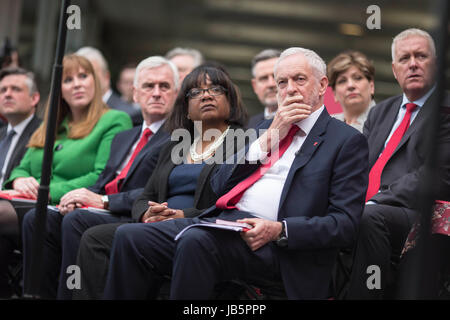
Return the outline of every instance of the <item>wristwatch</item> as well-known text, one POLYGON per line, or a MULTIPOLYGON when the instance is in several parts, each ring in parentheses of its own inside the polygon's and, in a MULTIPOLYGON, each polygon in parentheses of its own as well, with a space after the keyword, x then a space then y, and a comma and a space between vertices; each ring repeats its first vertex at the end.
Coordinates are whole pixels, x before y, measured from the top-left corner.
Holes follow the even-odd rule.
POLYGON ((282 222, 281 220, 282 225, 282 229, 278 237, 275 241, 275 243, 277 246, 282 248, 287 247, 288 243, 288 238, 286 232, 286 223, 284 219, 282 222))
POLYGON ((109 199, 107 195, 103 195, 101 198, 101 199, 103 206, 104 209, 109 209, 109 199))

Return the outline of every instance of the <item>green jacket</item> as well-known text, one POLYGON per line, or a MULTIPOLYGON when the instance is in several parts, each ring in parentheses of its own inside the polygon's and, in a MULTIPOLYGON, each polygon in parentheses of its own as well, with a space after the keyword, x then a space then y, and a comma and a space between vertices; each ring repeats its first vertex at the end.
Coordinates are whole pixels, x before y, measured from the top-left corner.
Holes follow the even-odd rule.
MULTIPOLYGON (((71 139, 67 138, 68 130, 67 118, 63 121, 54 144, 54 151, 52 167, 52 176, 50 182, 50 195, 52 204, 57 204, 62 196, 68 192, 74 189, 90 186, 94 184, 103 170, 109 157, 111 141, 117 133, 131 128, 132 124, 130 118, 125 112, 114 110, 109 110, 101 117, 89 135, 81 139, 71 139)), ((9 184, 16 178, 32 176, 40 182, 43 156, 43 148, 29 148, 26 153, 19 166, 14 169, 5 185, 11 187, 9 184)))

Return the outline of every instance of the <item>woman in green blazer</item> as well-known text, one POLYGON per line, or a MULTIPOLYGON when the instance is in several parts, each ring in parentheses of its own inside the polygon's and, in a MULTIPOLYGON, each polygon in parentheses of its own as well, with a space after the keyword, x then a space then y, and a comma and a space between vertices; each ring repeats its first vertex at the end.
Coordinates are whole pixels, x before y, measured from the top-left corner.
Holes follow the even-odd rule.
MULTIPOLYGON (((50 202, 57 205, 61 197, 70 190, 89 186, 95 183, 98 177, 104 168, 109 157, 110 146, 113 138, 117 133, 132 127, 131 121, 128 115, 123 112, 109 109, 102 101, 100 85, 90 62, 85 58, 72 54, 64 57, 61 90, 57 120, 56 136, 52 167, 52 175, 50 183, 50 202)), ((9 180, 5 182, 5 187, 13 190, 5 191, 11 195, 21 195, 36 200, 40 181, 48 111, 49 107, 47 103, 45 120, 30 139, 29 148, 20 164, 11 174, 9 180)), ((18 244, 20 226, 23 216, 31 207, 19 207, 6 200, 0 200, 0 293, 6 291, 5 286, 8 257, 10 253, 18 244)))

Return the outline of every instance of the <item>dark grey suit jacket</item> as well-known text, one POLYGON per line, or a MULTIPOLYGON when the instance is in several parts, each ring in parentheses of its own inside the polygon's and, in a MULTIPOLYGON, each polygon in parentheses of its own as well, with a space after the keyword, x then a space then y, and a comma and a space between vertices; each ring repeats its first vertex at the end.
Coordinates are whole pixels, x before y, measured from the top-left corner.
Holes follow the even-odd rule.
MULTIPOLYGON (((109 209, 112 213, 126 216, 131 215, 131 210, 134 200, 141 194, 146 183, 155 168, 161 148, 170 140, 169 135, 162 126, 150 139, 136 157, 121 185, 121 189, 119 193, 109 195, 109 209)), ((131 148, 140 136, 142 128, 137 126, 133 128, 119 133, 114 138, 111 145, 110 157, 103 171, 95 184, 87 189, 99 194, 106 194, 105 187, 109 182, 116 178, 118 168, 122 165, 128 154, 131 148)))
MULTIPOLYGON (((420 185, 420 178, 428 151, 425 141, 423 130, 426 125, 433 107, 431 104, 431 96, 423 106, 410 126, 391 157, 384 168, 381 178, 380 188, 380 192, 372 197, 376 203, 413 209, 418 205, 416 200, 420 185)), ((364 125, 363 133, 367 138, 369 146, 369 167, 372 168, 384 148, 385 142, 394 124, 402 101, 402 95, 386 99, 372 108, 364 125)), ((449 129, 450 123, 448 115, 442 114, 439 143, 449 139, 449 129)), ((446 94, 444 101, 444 105, 450 105, 450 95, 446 94)))
MULTIPOLYGON (((3 181, 7 181, 12 171, 15 167, 19 165, 27 149, 26 145, 27 145, 29 140, 31 136, 34 132, 40 125, 41 121, 35 114, 32 119, 28 124, 19 139, 9 161, 5 174, 3 181)), ((6 125, 0 129, 0 141, 5 137, 7 130, 7 125, 6 125)))

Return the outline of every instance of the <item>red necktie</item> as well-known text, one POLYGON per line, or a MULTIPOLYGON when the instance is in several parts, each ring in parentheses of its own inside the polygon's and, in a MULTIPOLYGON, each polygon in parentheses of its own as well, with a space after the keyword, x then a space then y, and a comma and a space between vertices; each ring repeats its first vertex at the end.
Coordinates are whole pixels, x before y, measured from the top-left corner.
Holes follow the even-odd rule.
POLYGON ((126 176, 128 172, 131 167, 134 160, 143 147, 146 145, 152 133, 151 129, 146 128, 143 133, 130 159, 126 165, 115 179, 110 182, 105 186, 106 195, 118 193, 120 189, 121 182, 126 176))
POLYGON ((382 153, 379 157, 376 162, 371 169, 369 175, 369 182, 368 189, 366 195, 366 202, 372 198, 378 191, 380 187, 381 177, 382 172, 386 164, 390 158, 397 147, 403 136, 409 127, 411 115, 417 106, 416 104, 411 103, 407 103, 406 106, 407 110, 402 121, 391 137, 382 153))
POLYGON ((216 207, 220 209, 234 209, 236 205, 242 197, 245 191, 265 174, 270 167, 280 158, 288 148, 292 141, 294 136, 300 128, 296 125, 292 125, 286 137, 280 141, 279 146, 278 158, 276 152, 273 156, 269 154, 269 160, 264 164, 257 170, 248 177, 239 183, 227 193, 218 199, 216 203, 216 207))

